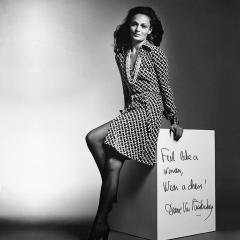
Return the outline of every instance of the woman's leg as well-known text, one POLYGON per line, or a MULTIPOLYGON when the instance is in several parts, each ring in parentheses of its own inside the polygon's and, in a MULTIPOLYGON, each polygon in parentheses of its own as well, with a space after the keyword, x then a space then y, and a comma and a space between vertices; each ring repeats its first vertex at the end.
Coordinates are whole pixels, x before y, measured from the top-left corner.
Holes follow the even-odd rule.
POLYGON ((108 222, 108 215, 112 208, 112 205, 116 195, 118 188, 118 187, 120 172, 124 162, 123 158, 116 155, 116 157, 109 157, 106 162, 104 169, 104 176, 102 184, 99 203, 97 212, 92 229, 90 235, 89 240, 98 239, 102 238, 107 239, 109 231, 108 222))
POLYGON ((90 131, 86 136, 86 141, 89 149, 97 165, 101 175, 102 179, 103 179, 104 170, 104 166, 106 161, 106 151, 104 147, 104 143, 103 143, 108 131, 111 121, 110 121, 90 131))
POLYGON ((106 164, 104 170, 104 177, 101 189, 101 191, 98 209, 97 214, 97 219, 102 222, 107 222, 107 218, 108 212, 110 212, 112 208, 112 204, 115 199, 116 193, 117 195, 119 180, 120 172, 124 162, 124 160, 113 157, 109 157, 111 158, 107 159, 106 164))

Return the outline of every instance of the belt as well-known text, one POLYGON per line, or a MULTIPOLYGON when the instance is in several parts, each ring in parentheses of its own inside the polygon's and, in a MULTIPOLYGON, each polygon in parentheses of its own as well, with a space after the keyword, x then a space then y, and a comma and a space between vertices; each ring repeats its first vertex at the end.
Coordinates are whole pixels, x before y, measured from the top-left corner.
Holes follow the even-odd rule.
POLYGON ((131 95, 130 96, 132 100, 133 100, 138 97, 149 95, 154 94, 160 95, 160 92, 154 91, 145 91, 143 92, 138 92, 134 93, 131 95))

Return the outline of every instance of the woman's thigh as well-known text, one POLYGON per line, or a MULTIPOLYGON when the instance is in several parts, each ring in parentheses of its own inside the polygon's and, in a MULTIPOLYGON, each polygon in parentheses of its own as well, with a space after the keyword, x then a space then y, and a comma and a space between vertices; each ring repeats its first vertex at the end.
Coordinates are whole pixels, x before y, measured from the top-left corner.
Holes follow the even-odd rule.
POLYGON ((87 135, 87 139, 91 141, 91 140, 97 142, 103 142, 106 136, 111 123, 111 121, 108 122, 90 131, 87 135))
MULTIPOLYGON (((88 144, 93 145, 97 144, 98 146, 99 144, 101 145, 103 144, 106 136, 108 132, 111 122, 111 121, 108 122, 90 131, 87 135, 86 139, 88 144)), ((121 161, 126 160, 130 159, 129 158, 119 153, 116 149, 112 147, 107 145, 103 145, 105 150, 107 154, 107 158, 114 158, 121 161)))

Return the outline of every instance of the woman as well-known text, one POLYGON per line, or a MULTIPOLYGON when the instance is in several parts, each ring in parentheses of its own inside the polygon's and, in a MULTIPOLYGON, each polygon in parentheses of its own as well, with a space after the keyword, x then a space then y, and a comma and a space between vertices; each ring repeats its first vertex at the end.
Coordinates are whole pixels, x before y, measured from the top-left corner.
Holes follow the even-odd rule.
POLYGON ((150 165, 154 165, 156 158, 157 139, 160 128, 163 114, 171 122, 170 133, 173 132, 175 140, 178 140, 182 135, 183 130, 178 123, 172 91, 168 83, 167 68, 167 61, 164 54, 159 47, 163 33, 162 25, 152 8, 148 7, 135 7, 130 10, 123 24, 119 25, 114 33, 115 44, 114 48, 116 61, 120 72, 123 88, 125 106, 120 115, 111 121, 89 132, 86 137, 87 144, 98 166, 102 179, 102 184, 99 204, 95 220, 88 240, 103 239, 108 239, 109 229, 107 221, 108 214, 112 207, 112 203, 117 201, 117 191, 120 171, 125 160, 133 160, 150 165))

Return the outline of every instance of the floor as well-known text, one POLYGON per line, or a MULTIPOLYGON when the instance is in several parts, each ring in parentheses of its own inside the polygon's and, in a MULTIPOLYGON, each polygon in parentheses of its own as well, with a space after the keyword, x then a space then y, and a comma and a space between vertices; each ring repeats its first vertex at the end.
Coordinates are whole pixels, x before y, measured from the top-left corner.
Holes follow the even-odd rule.
MULTIPOLYGON (((82 236, 78 237, 77 234, 69 232, 70 231, 60 230, 37 230, 31 229, 33 230, 17 230, 1 231, 0 235, 0 239, 3 240, 83 240, 87 239, 87 236, 82 236)), ((240 239, 240 230, 235 231, 231 230, 232 231, 222 231, 203 234, 191 236, 189 237, 179 238, 179 240, 224 240, 226 239, 231 240, 235 240, 240 239)), ((144 239, 116 232, 111 232, 109 236, 109 240, 144 240, 144 239)))
MULTIPOLYGON (((91 221, 88 220, 80 222, 72 221, 74 222, 57 222, 31 223, 15 221, 7 221, 4 219, 0 219, 0 240, 86 240, 88 235, 89 230, 91 226, 91 221)), ((238 215, 239 211, 234 212, 226 212, 222 215, 218 214, 217 219, 217 231, 215 232, 201 234, 187 237, 179 238, 179 240, 226 240, 224 239, 232 240, 236 240, 240 239, 240 222, 238 219, 238 215)), ((123 233, 111 231, 109 235, 109 240, 144 240, 144 238, 140 238, 135 236, 128 235, 123 233)))

